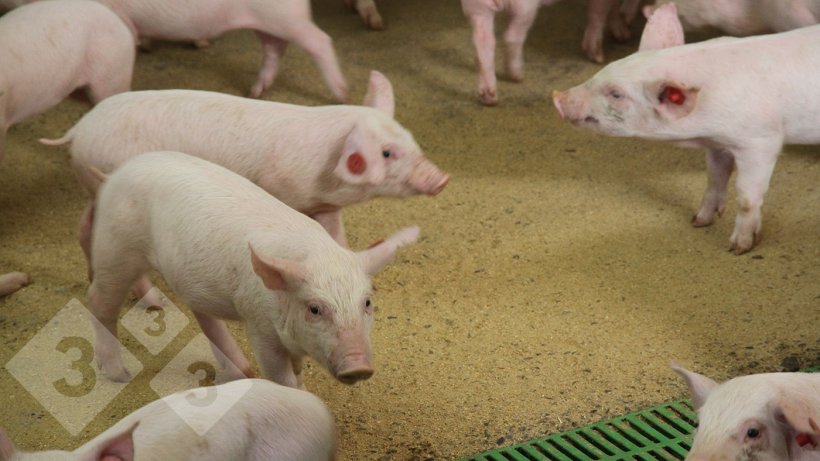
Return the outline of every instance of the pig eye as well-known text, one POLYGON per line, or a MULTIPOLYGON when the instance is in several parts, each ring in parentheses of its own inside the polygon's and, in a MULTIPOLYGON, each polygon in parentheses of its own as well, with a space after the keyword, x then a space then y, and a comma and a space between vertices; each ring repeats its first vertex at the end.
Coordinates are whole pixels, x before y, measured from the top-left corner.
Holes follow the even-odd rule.
POLYGON ((308 309, 311 315, 315 316, 319 316, 322 314, 322 310, 321 306, 314 304, 308 305, 308 309))
POLYGON ((365 305, 366 307, 370 307, 371 305, 371 300, 369 299, 367 299, 365 305))
POLYGON ((760 433, 759 429, 755 428, 756 427, 752 427, 748 429, 746 433, 747 437, 751 439, 755 439, 759 437, 760 433))
POLYGON ((382 154, 384 158, 388 158, 391 157, 392 154, 390 150, 384 150, 382 153, 382 154))
POLYGON ((620 99, 624 96, 621 93, 616 90, 612 90, 609 95, 614 99, 620 99))

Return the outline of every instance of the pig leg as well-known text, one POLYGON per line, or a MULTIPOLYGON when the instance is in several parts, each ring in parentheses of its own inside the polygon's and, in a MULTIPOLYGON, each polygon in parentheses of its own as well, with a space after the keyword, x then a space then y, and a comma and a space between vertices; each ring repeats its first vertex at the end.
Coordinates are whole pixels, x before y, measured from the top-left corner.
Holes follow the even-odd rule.
POLYGON ((309 53, 318 65, 328 86, 339 101, 345 102, 348 98, 348 86, 340 69, 330 37, 312 22, 307 22, 302 24, 295 24, 291 31, 291 37, 285 37, 309 53))
POLYGON ((251 345, 264 377, 281 385, 294 388, 299 388, 299 381, 294 371, 290 354, 280 340, 275 332, 275 327, 269 324, 265 325, 261 322, 255 321, 246 323, 246 332, 251 345))
POLYGON ((615 0, 589 0, 587 8, 587 23, 582 43, 582 48, 591 60, 598 63, 604 63, 603 43, 604 33, 609 12, 613 9, 615 0))
POLYGON ((341 210, 337 210, 335 211, 315 214, 311 217, 325 228, 331 237, 340 245, 348 249, 348 243, 346 239, 341 210))
POLYGON ((731 249, 737 254, 741 254, 751 249, 759 238, 762 225, 761 210, 763 199, 768 188, 771 176, 773 172, 778 152, 782 145, 782 140, 759 150, 738 152, 735 158, 737 173, 736 183, 738 202, 738 211, 731 240, 731 249))
POLYGON ((708 181, 707 190, 704 196, 698 213, 693 217, 692 225, 696 227, 701 227, 710 225, 713 221, 715 213, 720 217, 725 209, 726 201, 727 184, 734 168, 734 158, 731 153, 723 149, 708 149, 706 158, 707 162, 708 181))
POLYGON ((478 82, 478 92, 480 101, 486 105, 497 105, 497 87, 495 71, 495 49, 494 14, 489 11, 485 11, 474 15, 470 17, 473 33, 473 40, 477 55, 477 64, 479 73, 478 82))
POLYGON ((511 12, 510 21, 504 36, 506 51, 505 55, 507 74, 514 81, 519 81, 523 80, 524 69, 523 52, 524 43, 537 14, 538 4, 532 5, 527 4, 525 8, 514 8, 511 12))
POLYGON ((255 377, 255 373, 249 362, 229 331, 224 321, 212 317, 206 314, 193 312, 203 332, 206 336, 210 340, 214 355, 222 368, 231 372, 231 379, 242 379, 248 377, 255 377), (231 363, 226 363, 227 359, 231 363))
POLYGON ((136 279, 143 274, 145 269, 134 264, 133 261, 124 260, 120 254, 116 261, 109 257, 105 262, 95 255, 95 275, 88 292, 89 306, 90 310, 98 322, 92 322, 95 333, 95 345, 94 349, 96 362, 98 366, 109 379, 116 382, 126 382, 130 380, 130 375, 123 363, 120 351, 120 344, 117 338, 117 323, 119 311, 127 293, 136 279))
POLYGON ((13 272, 1 275, 0 276, 0 297, 2 297, 11 294, 32 282, 27 274, 20 272, 13 272))
POLYGON ((256 32, 262 44, 264 52, 264 59, 256 82, 251 89, 250 96, 258 99, 265 90, 270 88, 277 74, 280 61, 286 50, 288 43, 286 41, 262 32, 256 32))
MULTIPOLYGON (((80 245, 87 258, 88 266, 88 275, 89 281, 93 281, 93 272, 91 262, 91 250, 92 232, 95 206, 93 201, 90 201, 82 215, 79 227, 79 237, 80 245)), ((162 301, 156 294, 151 291, 153 286, 147 276, 143 275, 138 280, 134 286, 133 292, 137 299, 141 299, 146 298, 147 303, 145 307, 152 306, 162 307, 162 301)))
POLYGON ((86 93, 90 101, 95 105, 109 96, 130 90, 135 56, 133 45, 123 50, 121 46, 103 44, 95 49, 90 71, 86 93))
POLYGON ((616 3, 610 9, 607 19, 607 25, 610 32, 616 40, 623 41, 628 40, 631 36, 631 32, 621 10, 616 3))
POLYGON ((347 6, 352 8, 357 11, 359 15, 362 19, 366 26, 374 30, 384 30, 384 25, 382 19, 373 0, 344 0, 344 2, 347 6))

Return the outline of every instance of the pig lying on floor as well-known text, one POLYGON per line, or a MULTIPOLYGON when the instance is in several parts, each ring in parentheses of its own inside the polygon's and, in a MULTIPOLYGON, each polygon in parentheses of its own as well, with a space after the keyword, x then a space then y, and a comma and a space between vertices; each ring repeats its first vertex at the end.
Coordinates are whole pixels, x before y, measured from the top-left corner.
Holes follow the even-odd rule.
POLYGON ((135 411, 106 431, 72 452, 58 451, 27 453, 17 451, 8 436, 0 429, 0 461, 208 461, 276 459, 282 461, 320 460, 325 461, 335 459, 336 445, 335 423, 331 413, 320 399, 307 392, 281 386, 265 380, 253 379, 236 381, 214 387, 198 388, 177 393, 151 403, 135 411), (214 418, 214 425, 203 434, 198 433, 189 423, 200 424, 214 418))
POLYGON ((673 3, 655 10, 644 31, 639 52, 607 66, 586 82, 567 91, 553 93, 554 103, 562 117, 574 125, 608 135, 674 141, 682 145, 707 148, 708 185, 699 210, 692 220, 694 226, 706 226, 725 210, 727 185, 733 169, 737 169, 738 210, 730 247, 737 255, 750 250, 759 238, 761 229, 761 208, 777 158, 784 143, 807 144, 820 143, 820 46, 820 25, 778 34, 740 39, 722 38, 683 46, 683 32, 673 3))

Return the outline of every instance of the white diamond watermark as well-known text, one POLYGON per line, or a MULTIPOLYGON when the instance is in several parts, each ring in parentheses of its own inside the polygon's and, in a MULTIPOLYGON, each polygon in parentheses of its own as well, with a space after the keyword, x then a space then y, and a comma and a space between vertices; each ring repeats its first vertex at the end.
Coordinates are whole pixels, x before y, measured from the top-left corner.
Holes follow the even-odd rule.
MULTIPOLYGON (((125 387, 128 383, 117 383, 107 379, 94 363, 94 348, 95 340, 93 322, 99 323, 87 309, 76 299, 72 299, 6 364, 6 368, 35 399, 73 436, 77 436, 125 387)), ((143 365, 121 344, 117 342, 127 369, 135 376, 143 369, 143 365)), ((105 330, 100 323, 98 331, 105 330)))
POLYGON ((170 343, 190 322, 187 316, 176 306, 158 289, 154 287, 134 306, 121 318, 122 326, 128 331, 153 355, 157 355, 165 349, 170 343))
POLYGON ((200 437, 208 432, 239 400, 252 387, 252 381, 246 379, 240 387, 233 386, 230 394, 213 386, 245 377, 240 370, 217 348, 210 342, 204 334, 200 333, 177 354, 166 367, 151 380, 150 387, 161 396, 167 396, 173 393, 202 386, 212 386, 202 389, 193 389, 182 398, 169 398, 163 399, 200 437))

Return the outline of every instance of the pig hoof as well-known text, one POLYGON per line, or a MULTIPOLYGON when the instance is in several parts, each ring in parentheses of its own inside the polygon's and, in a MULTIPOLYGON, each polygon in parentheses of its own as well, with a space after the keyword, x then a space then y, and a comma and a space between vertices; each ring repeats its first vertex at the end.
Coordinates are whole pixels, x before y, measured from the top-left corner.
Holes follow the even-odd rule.
POLYGON ((129 372, 123 367, 117 370, 107 370, 104 366, 102 369, 104 375, 110 380, 114 382, 121 383, 126 383, 131 381, 131 377, 129 372))
POLYGON ((263 85, 258 83, 253 86, 250 91, 249 96, 249 97, 254 98, 260 98, 261 95, 264 90, 263 85))
POLYGON ((385 29, 384 25, 383 20, 380 15, 376 11, 366 15, 363 19, 366 25, 372 30, 381 31, 385 29))
POLYGON ((498 100, 496 92, 487 90, 479 92, 479 98, 482 104, 489 106, 494 106, 498 104, 498 100))
POLYGON ((200 49, 209 47, 213 44, 207 39, 200 39, 194 41, 193 44, 195 48, 200 49))
POLYGON ((697 214, 692 217, 691 223, 693 227, 704 227, 708 226, 712 224, 712 220, 711 217, 707 218, 707 217, 702 218, 698 215, 697 214))

